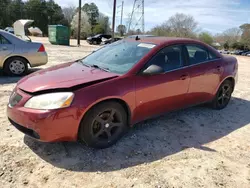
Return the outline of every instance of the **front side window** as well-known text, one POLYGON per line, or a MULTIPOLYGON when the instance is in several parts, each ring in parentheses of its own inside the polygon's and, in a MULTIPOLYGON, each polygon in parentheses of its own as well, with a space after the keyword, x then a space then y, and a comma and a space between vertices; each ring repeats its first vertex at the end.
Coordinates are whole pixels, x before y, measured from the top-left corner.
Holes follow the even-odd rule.
POLYGON ((157 55, 152 58, 148 64, 148 66, 152 65, 156 65, 161 67, 163 68, 165 72, 177 69, 182 67, 183 65, 182 51, 182 47, 179 45, 175 45, 177 46, 169 46, 161 50, 157 55))
POLYGON ((143 43, 141 43, 137 41, 130 41, 122 40, 106 46, 100 49, 88 56, 83 59, 82 58, 82 63, 91 66, 96 65, 102 68, 104 68, 112 72, 120 74, 124 74, 126 73, 136 64, 151 50, 156 46, 155 44, 143 43))

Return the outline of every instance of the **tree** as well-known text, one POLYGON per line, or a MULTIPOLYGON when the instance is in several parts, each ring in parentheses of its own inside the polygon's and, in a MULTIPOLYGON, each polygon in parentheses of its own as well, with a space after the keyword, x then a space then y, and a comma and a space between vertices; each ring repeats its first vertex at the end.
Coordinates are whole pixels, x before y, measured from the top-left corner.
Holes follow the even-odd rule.
POLYGON ((68 25, 68 22, 64 17, 61 7, 52 0, 18 0, 0 0, 0 27, 3 28, 10 26, 12 26, 14 22, 20 19, 30 19, 34 20, 34 21, 33 25, 40 28, 43 32, 46 36, 47 35, 48 29, 48 25, 51 24, 59 24, 68 25))
POLYGON ((99 24, 97 24, 94 28, 93 33, 96 34, 100 34, 105 33, 104 28, 104 27, 99 24))
POLYGON ((58 24, 67 25, 69 24, 65 18, 64 19, 64 15, 60 6, 53 1, 55 0, 44 1, 46 0, 30 0, 26 2, 24 8, 25 6, 26 17, 27 19, 31 19, 34 20, 34 25, 38 27, 42 30, 45 35, 47 35, 48 31, 48 25, 54 25, 58 24))
POLYGON ((89 19, 89 21, 88 19, 90 26, 91 24, 91 31, 93 35, 93 33, 94 28, 97 24, 97 22, 99 15, 99 10, 97 6, 95 5, 97 4, 91 3, 89 4, 87 3, 86 2, 82 8, 83 11, 88 15, 89 19))
POLYGON ((155 35, 166 36, 185 37, 194 38, 196 37, 196 33, 198 30, 198 24, 194 19, 192 16, 178 13, 168 19, 167 21, 158 26, 154 27, 151 31, 151 33, 155 35))
POLYGON ((240 28, 242 31, 241 40, 245 47, 246 48, 250 48, 250 24, 244 24, 240 26, 240 28))
POLYGON ((71 23, 74 15, 75 15, 76 8, 74 6, 71 6, 63 8, 63 11, 62 9, 65 19, 69 22, 67 23, 71 23))
POLYGON ((223 35, 225 42, 226 42, 230 43, 228 44, 231 45, 236 42, 240 42, 239 41, 241 37, 241 30, 238 28, 229 28, 231 29, 226 29, 228 30, 224 31, 222 35, 223 35))
MULTIPOLYGON (((83 11, 81 13, 81 38, 84 39, 85 39, 90 35, 91 31, 91 27, 88 21, 89 19, 87 14, 83 11)), ((73 18, 71 23, 71 27, 74 39, 75 38, 77 37, 78 25, 78 12, 73 18)))
POLYGON ((169 26, 172 31, 172 33, 175 33, 175 36, 180 37, 189 37, 193 38, 196 34, 195 34, 197 30, 198 24, 192 16, 183 14, 182 13, 178 13, 168 19, 167 24, 169 26))
POLYGON ((212 45, 213 41, 213 39, 212 35, 206 32, 202 32, 199 36, 199 40, 200 40, 205 43, 209 45, 212 45))
POLYGON ((227 41, 226 44, 225 42, 223 46, 224 48, 225 49, 229 49, 229 45, 227 41))
MULTIPOLYGON (((109 17, 104 15, 103 13, 99 13, 99 16, 98 21, 97 21, 99 26, 97 26, 102 28, 104 34, 108 34, 112 32, 111 31, 109 20, 109 17)), ((97 34, 99 33, 94 33, 97 34)))
POLYGON ((126 29, 127 30, 125 25, 119 25, 117 28, 118 33, 119 31, 120 36, 124 36, 124 33, 126 33, 126 29))
POLYGON ((240 42, 236 42, 234 43, 231 44, 233 45, 229 46, 234 49, 240 50, 244 50, 244 43, 240 42))

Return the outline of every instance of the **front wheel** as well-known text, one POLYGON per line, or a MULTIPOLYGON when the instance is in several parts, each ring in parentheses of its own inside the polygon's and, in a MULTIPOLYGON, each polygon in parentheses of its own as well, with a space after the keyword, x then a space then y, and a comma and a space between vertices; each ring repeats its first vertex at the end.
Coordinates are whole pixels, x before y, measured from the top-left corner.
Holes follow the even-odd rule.
POLYGON ((119 103, 115 102, 104 102, 93 107, 86 115, 83 119, 80 126, 79 133, 79 139, 84 142, 89 146, 95 148, 100 149, 109 147, 116 143, 124 134, 127 130, 128 127, 127 122, 127 114, 124 108, 119 103))
POLYGON ((233 90, 233 85, 231 81, 227 80, 223 82, 220 87, 212 103, 212 107, 215 109, 220 110, 225 108, 228 104, 231 98, 231 97, 233 90))

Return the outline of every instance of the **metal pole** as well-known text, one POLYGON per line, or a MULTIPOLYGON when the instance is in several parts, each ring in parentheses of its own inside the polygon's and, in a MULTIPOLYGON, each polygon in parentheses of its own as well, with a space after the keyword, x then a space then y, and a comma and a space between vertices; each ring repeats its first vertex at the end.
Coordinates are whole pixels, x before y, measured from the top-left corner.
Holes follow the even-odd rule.
POLYGON ((122 7, 121 14, 121 18, 120 25, 122 25, 123 19, 123 11, 124 1, 122 1, 122 7))
POLYGON ((116 11, 116 0, 114 0, 113 7, 113 16, 112 29, 112 37, 114 40, 115 29, 115 25, 116 11))
POLYGON ((143 35, 145 32, 145 28, 144 15, 144 0, 142 0, 142 31, 143 35))
POLYGON ((134 0, 133 8, 130 20, 128 28, 128 32, 130 31, 131 23, 132 25, 132 20, 135 9, 135 5, 137 1, 138 0, 134 0))
POLYGON ((81 30, 81 0, 79 0, 79 6, 78 10, 79 8, 78 13, 78 31, 77 42, 78 46, 80 46, 80 42, 81 30))

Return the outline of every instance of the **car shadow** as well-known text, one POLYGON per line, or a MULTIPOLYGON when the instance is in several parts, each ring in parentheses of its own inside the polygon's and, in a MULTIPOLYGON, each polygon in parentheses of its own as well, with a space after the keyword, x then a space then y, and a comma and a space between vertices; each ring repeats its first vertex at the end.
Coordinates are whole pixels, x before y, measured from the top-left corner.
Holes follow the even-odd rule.
POLYGON ((245 126, 250 123, 249 108, 250 110, 250 101, 245 100, 238 98, 232 98, 232 100, 226 109, 219 111, 213 110, 206 107, 195 107, 175 112, 169 113, 166 115, 137 124, 134 128, 115 145, 109 148, 100 150, 91 149, 79 143, 42 143, 25 136, 24 143, 35 153, 42 159, 57 167, 74 171, 86 171, 90 172, 101 171, 113 171, 155 161, 177 153, 188 148, 195 148, 209 152, 217 152, 215 148, 210 148, 204 145, 219 139, 245 126))
MULTIPOLYGON (((22 77, 25 77, 23 76, 10 76, 4 75, 6 74, 2 71, 4 70, 0 70, 0 84, 9 84, 18 82, 22 77)), ((27 73, 26 75, 28 75, 37 71, 42 70, 42 68, 30 68, 27 73)))

